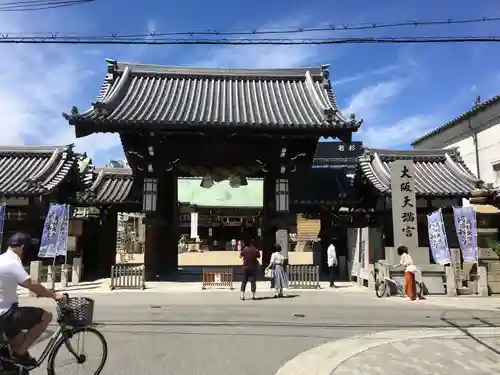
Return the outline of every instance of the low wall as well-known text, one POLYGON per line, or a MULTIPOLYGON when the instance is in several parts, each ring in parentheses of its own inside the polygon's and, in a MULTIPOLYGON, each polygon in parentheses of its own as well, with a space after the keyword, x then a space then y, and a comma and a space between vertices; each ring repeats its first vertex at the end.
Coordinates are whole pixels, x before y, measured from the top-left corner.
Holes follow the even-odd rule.
MULTIPOLYGON (((417 265, 418 270, 416 279, 424 284, 426 294, 435 295, 446 295, 446 276, 445 267, 440 265, 417 265)), ((368 268, 360 268, 358 263, 353 265, 353 269, 352 278, 361 286, 365 286, 370 288, 374 288, 374 283, 375 279, 372 273, 373 271, 377 275, 384 274, 382 267, 386 267, 390 264, 382 260, 375 264, 370 264, 368 268)), ((402 266, 398 266, 389 270, 390 276, 392 278, 404 278, 404 270, 402 266)))
MULTIPOLYGON (((446 277, 445 266, 439 265, 431 264, 433 265, 416 265, 419 271, 417 274, 417 279, 424 284, 425 291, 424 289, 425 294, 434 295, 446 295, 446 277)), ((404 278, 404 269, 401 265, 395 268, 390 270, 390 278, 404 278)))
MULTIPOLYGON (((61 283, 61 285, 64 289, 70 283, 73 285, 79 284, 80 280, 82 268, 81 258, 74 258, 72 264, 62 265, 43 265, 42 261, 32 261, 29 267, 26 267, 28 273, 33 281, 43 284, 50 289, 54 289, 56 283, 61 283), (63 272, 63 267, 65 267, 66 272, 63 272)), ((31 291, 29 295, 34 295, 31 291)))
MULTIPOLYGON (((197 252, 190 252, 179 254, 179 267, 196 266, 236 266, 241 265, 241 260, 238 251, 208 251, 203 253, 197 252)), ((291 252, 288 254, 289 258, 289 264, 294 265, 313 265, 313 252, 291 252)))
MULTIPOLYGON (((209 251, 205 252, 186 252, 178 254, 179 263, 179 267, 200 266, 236 266, 241 265, 241 261, 238 251, 209 251)), ((289 264, 294 265, 313 265, 313 252, 289 252, 289 264)), ((130 254, 124 257, 117 253, 116 260, 117 263, 127 262, 128 263, 144 263, 144 254, 130 254)))

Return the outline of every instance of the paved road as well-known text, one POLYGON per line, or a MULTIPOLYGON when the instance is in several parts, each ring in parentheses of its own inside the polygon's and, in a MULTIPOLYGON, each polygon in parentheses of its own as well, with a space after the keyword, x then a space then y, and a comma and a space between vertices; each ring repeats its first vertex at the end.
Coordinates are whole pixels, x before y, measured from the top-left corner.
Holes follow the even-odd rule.
MULTIPOLYGON (((416 302, 400 303, 375 298, 371 293, 363 293, 340 289, 336 291, 298 292, 295 297, 279 300, 267 299, 255 301, 239 301, 237 292, 169 293, 118 293, 92 296, 96 301, 95 317, 109 344, 109 358, 103 375, 137 374, 218 375, 234 374, 243 375, 273 375, 285 363, 304 351, 332 341, 373 332, 393 330, 447 327, 451 325, 470 326, 484 326, 500 324, 500 314, 492 311, 459 310, 428 305, 416 302)), ((21 303, 51 306, 51 301, 24 298, 21 303)), ((43 342, 35 347, 34 354, 41 352, 43 342)), ((44 374, 44 369, 31 372, 35 375, 44 374)))

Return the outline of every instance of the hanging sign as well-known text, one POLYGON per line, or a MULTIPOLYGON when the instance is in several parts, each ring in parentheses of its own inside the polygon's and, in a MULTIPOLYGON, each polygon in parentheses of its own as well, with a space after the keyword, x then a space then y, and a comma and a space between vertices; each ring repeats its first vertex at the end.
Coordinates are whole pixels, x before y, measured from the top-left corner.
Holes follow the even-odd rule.
POLYGON ((63 215, 60 217, 59 228, 57 243, 57 256, 67 256, 68 240, 69 219, 70 213, 70 206, 65 204, 63 209, 64 211, 63 215))
POLYGON ((476 213, 471 205, 466 207, 453 207, 454 219, 455 227, 462 256, 465 262, 478 262, 477 230, 476 213))
POLYGON ((448 246, 444 223, 442 214, 442 210, 437 210, 427 216, 428 224, 428 228, 429 244, 432 254, 434 260, 436 264, 444 265, 445 264, 451 263, 451 258, 448 246))
POLYGON ((57 256, 58 250, 58 242, 61 237, 61 225, 62 219, 65 214, 65 206, 60 204, 50 204, 49 210, 46 218, 44 224, 43 232, 39 250, 38 257, 43 258, 53 258, 57 256))

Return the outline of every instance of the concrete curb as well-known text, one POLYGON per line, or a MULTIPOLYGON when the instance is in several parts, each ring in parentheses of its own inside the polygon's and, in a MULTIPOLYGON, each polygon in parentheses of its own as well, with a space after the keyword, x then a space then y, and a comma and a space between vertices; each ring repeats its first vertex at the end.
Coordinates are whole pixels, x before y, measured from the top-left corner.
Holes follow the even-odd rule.
MULTIPOLYGON (((275 375, 332 375, 337 368, 349 359, 371 349, 384 345, 409 340, 422 339, 468 337, 466 334, 454 328, 444 329, 406 330, 385 331, 372 334, 352 337, 321 345, 317 347, 304 352, 287 362, 277 371, 275 375)), ((495 335, 500 335, 500 328, 486 327, 477 327, 468 329, 469 333, 477 337, 481 337, 495 335)))

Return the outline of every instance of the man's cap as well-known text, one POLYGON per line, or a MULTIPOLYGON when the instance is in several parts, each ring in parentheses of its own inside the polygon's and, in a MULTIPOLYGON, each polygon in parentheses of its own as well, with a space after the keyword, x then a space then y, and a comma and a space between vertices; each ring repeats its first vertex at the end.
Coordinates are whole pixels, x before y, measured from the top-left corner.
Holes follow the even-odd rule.
POLYGON ((17 232, 10 237, 7 242, 7 245, 12 248, 26 246, 35 243, 33 242, 37 240, 33 240, 31 236, 26 233, 22 232, 17 232))

